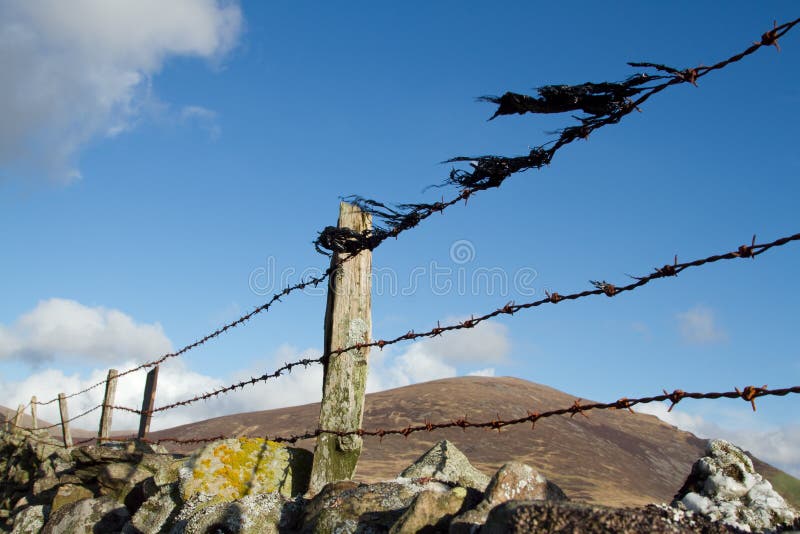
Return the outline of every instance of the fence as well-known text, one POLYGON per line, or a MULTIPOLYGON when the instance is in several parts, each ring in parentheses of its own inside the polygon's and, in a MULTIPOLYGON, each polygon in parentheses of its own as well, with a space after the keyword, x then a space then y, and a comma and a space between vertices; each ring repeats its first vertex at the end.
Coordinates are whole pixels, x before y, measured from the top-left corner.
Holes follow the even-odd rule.
MULTIPOLYGON (((538 90, 539 97, 511 93, 483 99, 498 106, 492 118, 512 114, 581 111, 587 115, 577 118, 580 124, 563 128, 554 140, 518 157, 487 156, 457 157, 447 161, 454 164, 469 162, 471 171, 453 168, 443 185, 458 187, 458 195, 434 203, 389 205, 360 197, 349 197, 351 204, 341 203, 339 225, 326 227, 315 240, 316 250, 331 256, 330 266, 318 276, 305 279, 278 292, 258 308, 175 351, 121 372, 111 369, 106 379, 74 393, 61 393, 45 402, 33 397, 28 404, 20 405, 7 427, 22 430, 22 414, 30 407, 34 431, 61 430, 63 446, 71 447, 94 441, 109 442, 113 411, 122 410, 141 416, 136 439, 146 440, 153 415, 274 379, 291 371, 295 366, 324 365, 323 401, 317 430, 290 436, 269 436, 271 440, 293 443, 303 439, 317 438, 312 487, 320 488, 324 481, 351 477, 357 461, 363 436, 383 437, 456 427, 494 429, 528 423, 559 415, 585 415, 591 410, 626 409, 652 402, 671 401, 670 409, 684 399, 742 398, 756 409, 755 399, 766 396, 783 396, 800 393, 800 386, 777 389, 750 385, 725 392, 685 392, 680 390, 647 397, 623 398, 607 403, 580 404, 580 400, 562 408, 507 420, 469 421, 464 417, 391 429, 362 429, 362 421, 368 350, 473 327, 492 318, 542 306, 599 295, 613 297, 642 287, 657 279, 674 278, 686 269, 706 266, 723 260, 752 259, 770 250, 800 241, 800 232, 764 243, 756 243, 756 238, 734 250, 682 263, 677 259, 624 285, 592 280, 593 288, 570 293, 546 292, 545 298, 519 304, 511 302, 477 317, 455 323, 435 326, 424 332, 410 331, 388 339, 371 340, 370 286, 371 252, 390 237, 396 237, 427 219, 484 190, 500 187, 509 176, 551 163, 556 153, 563 147, 603 127, 617 123, 655 95, 675 85, 691 83, 747 57, 763 47, 779 48, 778 39, 800 23, 800 18, 767 31, 747 49, 713 65, 680 70, 656 63, 629 63, 633 67, 649 69, 622 82, 588 83, 575 86, 545 86, 538 90), (162 406, 155 406, 159 365, 200 346, 268 310, 285 296, 327 281, 329 289, 325 325, 325 345, 322 357, 301 359, 255 377, 162 406), (114 405, 117 380, 141 370, 148 370, 141 408, 114 405), (71 438, 70 423, 101 409, 98 436, 76 442, 71 438), (105 386, 104 402, 70 418, 67 400, 105 386), (41 427, 37 423, 37 407, 58 402, 61 422, 41 427), (373 229, 372 218, 381 221, 373 229), (346 404, 339 399, 355 399, 346 404)), ((209 436, 190 439, 162 438, 157 443, 201 444, 227 436, 209 436)))

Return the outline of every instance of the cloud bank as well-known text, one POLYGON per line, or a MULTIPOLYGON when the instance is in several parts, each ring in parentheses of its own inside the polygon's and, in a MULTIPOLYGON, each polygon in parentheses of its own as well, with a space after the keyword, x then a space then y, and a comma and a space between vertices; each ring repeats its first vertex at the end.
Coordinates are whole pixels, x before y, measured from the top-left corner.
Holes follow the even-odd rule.
MULTIPOLYGON (((122 311, 98 307, 89 307, 71 300, 52 299, 42 302, 8 326, 0 325, 0 360, 15 358, 39 365, 40 369, 21 382, 5 382, 0 375, 0 405, 15 407, 35 396, 46 401, 60 393, 77 391, 104 380, 109 367, 124 370, 169 351, 172 345, 159 324, 138 323, 122 311), (85 363, 92 370, 81 374, 41 368, 41 363, 57 360, 85 363)), ((367 390, 371 392, 465 374, 492 376, 495 368, 477 368, 476 363, 499 363, 506 358, 510 349, 507 328, 500 323, 486 322, 460 335, 449 333, 435 339, 416 342, 401 348, 388 347, 383 351, 371 350, 367 390)), ((157 430, 223 415, 317 402, 321 399, 322 369, 320 364, 298 369, 266 384, 262 383, 215 398, 158 414, 153 419, 151 429, 157 430)), ((320 357, 321 350, 313 348, 303 350, 284 344, 273 354, 262 360, 242 363, 239 369, 224 376, 209 376, 190 368, 186 358, 171 359, 160 366, 156 406, 170 404, 274 369, 289 361, 320 357)), ((141 407, 145 370, 118 379, 115 404, 135 408, 141 407)), ((69 400, 69 411, 75 415, 102 403, 103 388, 99 387, 86 394, 69 400)), ((138 416, 118 410, 114 413, 113 426, 116 431, 138 428, 138 416)), ((99 415, 97 411, 73 423, 76 428, 95 429, 99 415)), ((51 422, 59 421, 57 405, 40 407, 39 416, 51 422)))
POLYGON ((152 78, 170 57, 187 56, 218 61, 235 46, 242 28, 242 14, 237 4, 223 0, 78 0, 63 2, 59 0, 11 0, 0 3, 0 63, 3 67, 3 81, 0 88, 0 167, 24 174, 42 174, 66 184, 80 177, 76 164, 77 151, 96 136, 114 136, 132 127, 150 97, 152 78))
POLYGON ((159 323, 149 324, 137 323, 128 315, 118 310, 101 307, 89 307, 72 300, 54 298, 39 302, 35 308, 19 317, 12 325, 0 325, 0 360, 16 359, 34 366, 56 359, 102 362, 143 361, 157 357, 171 349, 171 344, 159 323))

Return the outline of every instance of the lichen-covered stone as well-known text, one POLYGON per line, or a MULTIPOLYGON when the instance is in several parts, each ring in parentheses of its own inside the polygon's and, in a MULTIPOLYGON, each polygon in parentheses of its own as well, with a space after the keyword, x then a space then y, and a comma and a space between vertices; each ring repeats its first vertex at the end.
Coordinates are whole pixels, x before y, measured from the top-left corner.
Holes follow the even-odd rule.
POLYGON ((474 488, 480 491, 484 491, 490 481, 490 477, 473 467, 465 455, 448 440, 443 440, 437 443, 400 474, 404 478, 430 478, 445 482, 449 482, 464 487, 474 488))
POLYGON ((774 491, 770 483, 762 478, 754 469, 751 459, 740 449, 725 440, 713 440, 708 443, 705 456, 695 463, 689 476, 673 502, 673 506, 682 506, 691 511, 696 512, 714 521, 721 521, 747 531, 773 530, 781 526, 791 525, 798 516, 798 512, 792 509, 778 493, 774 491))
POLYGON ((61 508, 67 505, 81 500, 93 498, 94 496, 92 491, 82 486, 70 484, 66 484, 59 487, 52 501, 52 511, 53 513, 57 511, 61 508))
POLYGON ((200 493, 212 495, 221 501, 231 501, 252 494, 278 492, 288 497, 304 493, 308 487, 312 458, 312 454, 304 449, 287 447, 278 443, 256 438, 239 438, 216 441, 204 447, 189 459, 179 472, 181 497, 187 502, 193 495, 200 493))
POLYGON ((425 490, 437 491, 442 493, 450 489, 443 483, 429 481, 425 482, 407 479, 399 479, 395 481, 370 484, 359 484, 349 481, 334 482, 327 485, 305 506, 302 523, 301 532, 318 534, 364 532, 386 532, 398 521, 418 493, 425 490))
POLYGON ((501 467, 495 474, 487 486, 483 500, 474 508, 465 512, 453 519, 450 532, 471 532, 485 522, 491 510, 498 505, 511 500, 539 500, 560 501, 567 500, 566 495, 558 486, 548 480, 531 467, 519 462, 509 462, 501 467))
POLYGON ((34 481, 32 488, 32 493, 35 497, 39 495, 50 490, 59 484, 59 479, 53 476, 48 476, 43 478, 40 478, 34 481))
POLYGON ((492 509, 485 523, 480 529, 480 534, 526 534, 536 532, 580 533, 585 534, 634 534, 647 533, 670 534, 706 534, 741 533, 741 531, 720 523, 712 523, 703 518, 670 513, 663 508, 652 506, 639 509, 612 508, 573 502, 536 500, 538 501, 508 501, 492 509))
POLYGON ((50 512, 50 507, 46 505, 35 505, 26 508, 14 516, 14 525, 11 534, 39 534, 43 527, 50 512))
POLYGON ((419 532, 445 532, 450 521, 461 509, 468 497, 467 488, 458 486, 450 490, 441 491, 426 490, 419 493, 397 522, 389 530, 390 534, 411 534, 419 532))
POLYGON ((142 468, 140 465, 120 462, 105 464, 96 477, 99 485, 99 490, 101 494, 110 496, 121 502, 123 502, 132 489, 139 483, 152 476, 151 472, 142 468))
POLYGON ((204 534, 212 532, 224 532, 244 534, 276 534, 280 532, 294 531, 301 509, 300 505, 279 493, 267 493, 269 494, 250 495, 236 501, 219 503, 201 507, 187 519, 177 521, 170 534, 204 534))
POLYGON ((102 497, 94 499, 86 499, 68 504, 56 511, 52 512, 45 526, 42 530, 42 534, 113 533, 120 532, 129 519, 129 513, 125 507, 110 497, 102 497))
POLYGON ((123 530, 123 534, 158 534, 170 526, 177 516, 182 502, 179 495, 178 484, 174 484, 161 487, 140 506, 133 515, 130 522, 123 530))

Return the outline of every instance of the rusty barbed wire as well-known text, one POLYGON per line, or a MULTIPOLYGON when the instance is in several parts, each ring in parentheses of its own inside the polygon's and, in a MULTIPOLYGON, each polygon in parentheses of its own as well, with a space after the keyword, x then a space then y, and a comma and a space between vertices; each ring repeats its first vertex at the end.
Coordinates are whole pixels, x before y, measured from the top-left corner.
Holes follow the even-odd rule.
MULTIPOLYGON (((352 435, 377 437, 382 440, 385 436, 398 435, 406 437, 414 433, 425 431, 429 432, 451 428, 460 428, 465 431, 469 428, 483 429, 500 431, 504 427, 530 423, 533 430, 537 421, 555 416, 566 415, 573 417, 578 414, 588 417, 587 412, 595 410, 632 410, 636 405, 670 401, 669 412, 684 399, 741 399, 751 404, 753 411, 756 411, 755 399, 767 396, 786 396, 790 394, 800 394, 800 386, 795 386, 777 389, 769 389, 767 385, 759 386, 750 385, 740 389, 736 386, 732 391, 720 392, 688 392, 678 389, 658 395, 636 398, 622 397, 612 402, 582 404, 583 399, 578 399, 568 406, 562 408, 540 412, 528 410, 526 416, 509 419, 501 419, 498 415, 495 419, 479 421, 470 421, 465 417, 437 423, 425 420, 423 424, 409 425, 401 428, 368 430, 361 428, 349 431, 343 431, 328 429, 318 429, 301 434, 286 436, 264 436, 268 440, 285 443, 294 443, 308 439, 313 439, 323 434, 330 434, 342 437, 352 435)), ((220 434, 216 436, 184 439, 171 437, 152 439, 129 436, 110 437, 102 440, 112 442, 140 441, 153 444, 170 443, 179 444, 200 444, 224 439, 244 437, 235 435, 229 436, 220 434)), ((100 438, 92 437, 74 443, 74 447, 100 438)), ((18 427, 28 431, 32 430, 22 427, 18 427)))
MULTIPOLYGON (((296 291, 304 289, 310 286, 316 286, 324 281, 340 266, 350 260, 352 256, 346 256, 335 262, 319 276, 308 278, 292 286, 288 286, 280 292, 276 293, 265 303, 235 320, 228 323, 212 332, 174 352, 167 353, 155 360, 149 361, 119 373, 116 377, 117 379, 138 371, 156 366, 171 358, 177 357, 246 322, 256 315, 267 310, 282 297, 296 291)), ((86 393, 105 384, 108 380, 104 379, 81 390, 64 396, 67 399, 86 393)), ((47 401, 36 401, 37 405, 47 405, 59 401, 59 396, 47 401)))
MULTIPOLYGON (((205 400, 237 389, 242 389, 248 385, 253 385, 260 382, 279 377, 285 373, 290 373, 293 368, 299 366, 307 367, 309 365, 323 362, 324 356, 317 358, 307 358, 286 364, 271 373, 265 373, 259 376, 237 382, 191 398, 154 408, 150 413, 155 413, 172 409, 176 407, 188 405, 201 400, 205 400)), ((139 410, 138 413, 143 413, 139 410)))
MULTIPOLYGON (((103 405, 101 404, 88 409, 81 413, 75 416, 69 418, 65 421, 63 423, 69 423, 76 420, 81 418, 103 407, 103 405)), ((49 430, 55 428, 63 426, 61 422, 42 427, 37 430, 49 430)))
MULTIPOLYGON (((268 440, 285 443, 295 443, 303 440, 316 438, 322 434, 331 434, 343 437, 353 435, 362 437, 369 436, 381 438, 392 435, 400 435, 406 437, 411 434, 424 431, 430 432, 450 428, 479 428, 499 431, 505 427, 527 423, 531 423, 533 429, 539 420, 561 415, 568 415, 572 417, 579 414, 588 417, 587 412, 595 410, 626 410, 631 411, 634 406, 656 402, 670 401, 669 412, 683 399, 707 399, 714 400, 722 398, 734 399, 739 398, 751 404, 755 412, 755 399, 766 396, 786 396, 790 394, 800 394, 800 386, 777 389, 770 389, 765 385, 760 387, 750 386, 725 392, 687 392, 679 389, 669 392, 663 389, 664 394, 637 398, 622 397, 615 401, 607 403, 596 403, 582 404, 583 399, 578 399, 568 406, 558 409, 540 412, 527 410, 527 416, 503 420, 499 416, 494 419, 481 421, 470 421, 465 417, 437 423, 426 420, 422 424, 410 425, 401 428, 368 430, 361 428, 349 431, 340 431, 328 429, 318 429, 301 434, 288 436, 263 436, 268 440)), ((221 439, 237 438, 242 436, 217 435, 212 437, 191 438, 185 439, 171 437, 154 439, 144 439, 143 441, 156 444, 166 443, 185 444, 198 444, 211 442, 221 439)))
MULTIPOLYGON (((422 338, 439 336, 446 332, 475 327, 482 322, 501 315, 513 315, 522 310, 537 307, 546 303, 554 304, 566 300, 574 300, 590 296, 603 294, 610 297, 645 285, 654 279, 677 276, 683 270, 723 260, 742 258, 754 258, 772 248, 782 246, 794 241, 800 240, 800 233, 780 238, 768 243, 756 244, 754 235, 749 245, 742 245, 733 251, 683 263, 678 263, 676 254, 673 263, 654 270, 649 276, 633 277, 637 282, 621 286, 616 286, 605 281, 589 281, 596 289, 561 295, 556 292, 546 292, 546 298, 531 302, 519 304, 511 302, 487 314, 444 326, 437 322, 437 326, 427 331, 416 333, 411 331, 391 339, 380 339, 336 349, 317 358, 306 358, 285 364, 277 370, 244 380, 189 398, 161 406, 152 410, 151 414, 198 402, 247 386, 277 378, 298 366, 306 367, 313 364, 324 364, 329 357, 350 351, 374 347, 382 349, 386 346, 422 338)), ((142 411, 124 407, 125 410, 141 414, 142 411)))
POLYGON ((360 343, 330 351, 328 357, 346 352, 373 347, 380 348, 402 342, 422 338, 435 337, 447 332, 474 327, 483 322, 501 315, 513 315, 521 310, 537 307, 547 303, 555 304, 567 300, 574 300, 594 295, 604 295, 612 297, 624 292, 634 290, 656 279, 676 276, 685 269, 701 266, 723 260, 753 258, 774 247, 779 247, 800 240, 800 233, 792 235, 780 238, 766 244, 756 244, 754 235, 749 245, 742 245, 733 251, 683 263, 678 263, 676 255, 672 264, 667 264, 648 275, 639 277, 632 276, 635 282, 625 285, 616 286, 605 281, 589 281, 596 289, 567 294, 546 291, 546 297, 535 301, 519 304, 510 301, 504 306, 486 314, 459 322, 444 326, 438 323, 436 327, 424 332, 415 333, 413 330, 389 340, 383 339, 360 343))
POLYGON ((452 169, 447 180, 434 188, 452 185, 460 188, 459 194, 450 200, 432 203, 400 204, 395 206, 358 196, 345 198, 385 223, 363 233, 328 226, 319 233, 314 245, 320 253, 344 252, 353 253, 362 250, 372 250, 386 240, 414 227, 435 213, 440 212, 480 191, 498 187, 513 174, 549 164, 559 149, 579 139, 585 139, 594 131, 604 126, 617 123, 653 96, 672 86, 685 83, 697 84, 697 80, 740 60, 765 46, 775 46, 779 51, 778 40, 800 22, 800 18, 780 25, 774 24, 773 29, 762 34, 761 39, 743 51, 711 66, 700 66, 681 70, 651 62, 628 62, 631 67, 653 69, 661 74, 638 73, 621 82, 587 83, 576 85, 547 85, 538 90, 539 98, 510 92, 498 97, 489 96, 478 99, 498 105, 497 110, 490 120, 500 115, 535 113, 560 113, 579 110, 589 114, 583 117, 575 117, 581 124, 560 129, 558 138, 532 149, 527 155, 515 157, 493 156, 461 156, 449 159, 443 163, 470 163, 471 171, 452 169), (666 79, 662 84, 652 86, 647 84, 666 79))

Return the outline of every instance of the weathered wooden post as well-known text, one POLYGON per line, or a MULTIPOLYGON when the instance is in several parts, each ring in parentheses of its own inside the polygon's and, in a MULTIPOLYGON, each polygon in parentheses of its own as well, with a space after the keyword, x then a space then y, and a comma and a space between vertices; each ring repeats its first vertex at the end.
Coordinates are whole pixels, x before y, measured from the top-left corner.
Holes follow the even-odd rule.
POLYGON ((13 427, 14 425, 13 431, 18 431, 22 429, 22 417, 24 413, 25 406, 23 404, 19 404, 15 416, 13 420, 13 427))
POLYGON ((69 427, 69 418, 65 393, 59 393, 58 397, 62 430, 62 435, 65 448, 71 448, 73 445, 71 434, 69 427))
POLYGON ((99 445, 108 440, 112 419, 113 408, 118 371, 114 369, 110 369, 107 377, 105 393, 102 409, 98 434, 97 443, 99 445))
POLYGON ((142 411, 140 418, 140 422, 138 434, 139 439, 145 438, 149 430, 155 398, 159 366, 155 366, 152 370, 148 372, 143 396, 142 411))
MULTIPOLYGON (((332 351, 371 340, 371 251, 363 250, 354 258, 345 263, 330 277, 325 318, 324 348, 326 355, 332 351)), ((330 356, 324 367, 323 396, 318 428, 337 431, 354 431, 362 426, 369 348, 353 350, 330 356)), ((324 433, 318 436, 315 449, 309 491, 316 494, 327 482, 352 479, 362 448, 362 437, 355 435, 340 436, 324 433)), ((371 229, 371 216, 355 206, 342 202, 340 206, 338 227, 349 228, 360 233, 371 229)), ((332 266, 345 258, 346 254, 334 254, 331 260, 332 266)))
POLYGON ((37 406, 38 402, 36 396, 32 396, 31 401, 32 430, 38 429, 37 410, 37 406))

